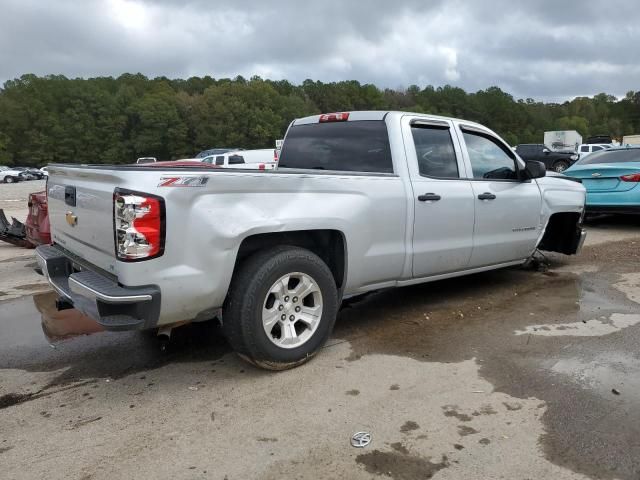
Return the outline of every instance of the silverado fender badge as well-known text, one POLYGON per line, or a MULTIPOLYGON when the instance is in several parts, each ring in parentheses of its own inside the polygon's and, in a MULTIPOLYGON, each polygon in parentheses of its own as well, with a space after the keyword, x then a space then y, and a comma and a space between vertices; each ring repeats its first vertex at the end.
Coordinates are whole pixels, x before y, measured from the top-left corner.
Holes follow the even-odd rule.
POLYGON ((66 221, 71 227, 75 227, 77 225, 78 221, 78 217, 70 211, 69 210, 66 214, 66 221))
POLYGON ((158 184, 158 187, 202 187, 206 185, 208 181, 208 177, 204 176, 162 176, 158 184))

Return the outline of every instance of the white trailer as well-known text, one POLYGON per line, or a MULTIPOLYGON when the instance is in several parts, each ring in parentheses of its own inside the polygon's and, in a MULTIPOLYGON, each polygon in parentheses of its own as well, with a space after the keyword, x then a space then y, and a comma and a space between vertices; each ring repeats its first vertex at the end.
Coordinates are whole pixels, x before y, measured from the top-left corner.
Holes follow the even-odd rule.
POLYGON ((640 145, 640 135, 626 135, 628 136, 624 136, 622 142, 622 146, 631 145, 640 145))
POLYGON ((544 144, 553 151, 576 151, 576 149, 582 142, 582 137, 575 129, 570 131, 549 131, 544 133, 544 144))

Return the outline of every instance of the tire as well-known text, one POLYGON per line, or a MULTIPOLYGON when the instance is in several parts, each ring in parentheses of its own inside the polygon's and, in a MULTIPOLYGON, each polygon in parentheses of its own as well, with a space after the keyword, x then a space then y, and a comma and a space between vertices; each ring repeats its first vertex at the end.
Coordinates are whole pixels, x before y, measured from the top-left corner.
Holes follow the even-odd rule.
POLYGON ((5 177, 4 182, 7 183, 14 183, 15 181, 16 180, 12 177, 10 176, 6 176, 8 177, 5 177))
POLYGON ((563 172, 567 169, 569 168, 569 163, 563 160, 562 160, 555 162, 553 165, 553 170, 558 173, 562 173, 563 172))
POLYGON ((258 367, 270 370, 284 370, 296 367, 310 360, 327 341, 333 329, 338 311, 338 295, 335 280, 327 265, 316 255, 308 250, 290 246, 279 246, 256 253, 243 262, 233 277, 227 298, 223 307, 222 331, 234 350, 242 358, 258 367), (295 297, 294 292, 300 292, 301 298, 295 297))

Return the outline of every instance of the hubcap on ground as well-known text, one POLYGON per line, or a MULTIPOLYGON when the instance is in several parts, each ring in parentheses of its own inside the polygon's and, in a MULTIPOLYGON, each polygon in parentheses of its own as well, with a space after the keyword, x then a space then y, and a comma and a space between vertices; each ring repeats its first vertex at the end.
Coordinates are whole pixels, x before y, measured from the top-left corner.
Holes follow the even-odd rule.
POLYGON ((267 294, 263 305, 262 318, 263 326, 268 338, 279 347, 289 349, 299 347, 309 340, 318 327, 322 314, 323 303, 320 288, 312 277, 304 273, 295 272, 283 276, 272 285, 267 294))

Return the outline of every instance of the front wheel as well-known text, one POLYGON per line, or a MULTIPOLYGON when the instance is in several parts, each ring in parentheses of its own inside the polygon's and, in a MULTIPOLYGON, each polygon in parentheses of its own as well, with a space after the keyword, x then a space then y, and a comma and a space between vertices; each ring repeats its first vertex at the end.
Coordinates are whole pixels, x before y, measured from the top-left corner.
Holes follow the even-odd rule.
POLYGON ((312 358, 328 339, 334 325, 338 309, 338 297, 336 283, 327 265, 314 253, 302 248, 283 246, 259 252, 244 262, 234 276, 223 310, 223 330, 230 344, 239 355, 257 366, 272 370, 282 370, 298 366, 312 358))
POLYGON ((563 160, 560 160, 553 165, 553 170, 558 173, 562 173, 563 172, 569 168, 569 163, 563 160))
POLYGON ((4 182, 7 183, 14 183, 15 181, 16 180, 12 177, 10 176, 6 176, 8 177, 5 177, 4 182))

